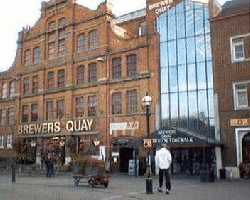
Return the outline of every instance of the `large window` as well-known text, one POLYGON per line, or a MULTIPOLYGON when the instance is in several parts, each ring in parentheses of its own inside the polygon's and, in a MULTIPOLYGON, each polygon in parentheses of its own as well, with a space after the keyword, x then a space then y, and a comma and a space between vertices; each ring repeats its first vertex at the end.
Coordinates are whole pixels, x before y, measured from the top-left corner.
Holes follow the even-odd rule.
POLYGON ((7 98, 8 96, 8 85, 5 81, 2 85, 2 98, 7 98))
POLYGON ((9 125, 13 125, 17 122, 16 121, 15 115, 16 117, 15 113, 15 109, 16 108, 12 107, 8 109, 8 113, 9 117, 8 115, 9 120, 8 118, 9 125))
POLYGON ((24 62, 25 66, 33 64, 32 63, 32 59, 31 52, 28 48, 28 50, 25 50, 24 55, 24 62))
POLYGON ((29 122, 29 106, 27 105, 23 105, 22 108, 22 122, 25 123, 29 122))
POLYGON ((38 121, 38 105, 36 104, 31 104, 31 121, 34 122, 38 121))
POLYGON ((88 81, 91 82, 96 82, 97 80, 97 67, 96 63, 91 63, 93 64, 89 64, 88 67, 88 81))
POLYGON ((88 38, 89 48, 91 50, 96 49, 98 46, 98 35, 97 30, 91 30, 93 31, 89 32, 88 38))
POLYGON ((244 61, 243 60, 245 59, 244 44, 244 38, 238 37, 240 38, 232 38, 231 41, 231 46, 232 62, 244 61))
POLYGON ((113 93, 112 96, 112 114, 122 114, 122 93, 120 92, 115 92, 117 93, 113 93))
POLYGON ((162 128, 170 129, 178 127, 191 130, 200 134, 214 136, 213 86, 213 73, 210 40, 210 29, 208 4, 204 3, 200 3, 190 0, 183 0, 159 16, 157 23, 157 28, 160 35, 160 52, 161 74, 161 112, 162 128))
POLYGON ((15 96, 16 92, 16 81, 14 80, 10 82, 10 89, 9 93, 11 98, 15 96))
POLYGON ((235 91, 235 108, 238 109, 242 109, 247 108, 249 107, 248 98, 248 84, 236 84, 234 89, 235 91))
POLYGON ((112 61, 112 78, 115 79, 121 79, 122 74, 121 59, 122 58, 113 58, 112 61))
POLYGON ((48 72, 47 83, 48 90, 49 89, 56 87, 55 86, 54 72, 48 72))
POLYGON ((133 77, 137 75, 137 56, 134 54, 127 56, 127 73, 128 77, 133 77))
POLYGON ((29 94, 30 87, 29 84, 29 77, 27 77, 23 79, 23 94, 25 95, 29 94))
POLYGON ((56 106, 57 104, 57 109, 56 116, 57 114, 57 119, 62 119, 64 116, 64 100, 58 100, 56 106))
POLYGON ((33 53, 33 58, 34 64, 40 64, 41 56, 41 51, 39 47, 35 47, 37 48, 34 48, 33 53))
POLYGON ((135 90, 130 90, 132 91, 127 91, 127 112, 130 114, 136 113, 137 111, 138 104, 137 100, 138 102, 137 91, 135 90))
POLYGON ((96 116, 97 112, 97 96, 93 95, 95 96, 89 96, 88 99, 88 116, 96 116))
POLYGON ((53 102, 54 101, 47 101, 46 104, 46 120, 53 120, 54 118, 53 102))
POLYGON ((2 110, 1 111, 1 124, 2 126, 6 126, 8 121, 7 118, 7 111, 8 110, 4 109, 2 110))
POLYGON ((84 83, 85 69, 86 68, 82 65, 81 65, 77 67, 77 75, 76 73, 77 79, 77 83, 78 85, 84 83))
POLYGON ((4 136, 0 136, 0 149, 4 149, 4 136))
POLYGON ((82 96, 80 97, 76 97, 75 100, 75 116, 78 117, 83 117, 84 115, 84 97, 82 96))
POLYGON ((77 43, 77 52, 79 53, 83 51, 86 51, 87 49, 87 45, 86 47, 87 44, 85 34, 82 34, 78 36, 77 43))
POLYGON ((32 92, 33 94, 37 94, 38 92, 38 75, 36 75, 32 77, 32 92))
POLYGON ((58 87, 58 88, 62 88, 65 87, 65 70, 59 70, 58 72, 58 76, 57 80, 58 84, 57 83, 58 87))

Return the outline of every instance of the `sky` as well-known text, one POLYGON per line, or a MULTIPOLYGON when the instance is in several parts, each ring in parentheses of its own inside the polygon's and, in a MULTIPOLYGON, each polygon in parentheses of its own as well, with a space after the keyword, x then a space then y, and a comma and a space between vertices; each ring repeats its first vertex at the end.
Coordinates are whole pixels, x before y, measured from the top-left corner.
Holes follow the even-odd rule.
MULTIPOLYGON (((16 44, 18 33, 24 26, 28 25, 32 26, 38 19, 40 15, 41 2, 44 0, 8 0, 1 2, 0 10, 0 71, 3 71, 9 68, 12 64, 14 60, 16 52, 16 44)), ((113 0, 114 4, 113 12, 118 16, 145 7, 146 0, 113 0)), ((96 8, 102 0, 77 0, 78 4, 84 5, 92 9, 96 9, 96 8)), ((222 4, 227 0, 217 0, 222 4)))

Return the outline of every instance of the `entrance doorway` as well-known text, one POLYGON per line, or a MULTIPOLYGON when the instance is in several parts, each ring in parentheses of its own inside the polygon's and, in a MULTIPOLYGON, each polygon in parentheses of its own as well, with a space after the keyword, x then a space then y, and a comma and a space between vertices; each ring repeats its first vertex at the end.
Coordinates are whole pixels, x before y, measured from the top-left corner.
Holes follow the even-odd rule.
POLYGON ((120 164, 119 166, 120 172, 124 173, 128 173, 129 164, 129 160, 132 160, 133 158, 133 148, 120 148, 119 150, 120 160, 120 164))
POLYGON ((242 149, 243 163, 250 163, 250 133, 249 133, 243 137, 242 144, 242 149))

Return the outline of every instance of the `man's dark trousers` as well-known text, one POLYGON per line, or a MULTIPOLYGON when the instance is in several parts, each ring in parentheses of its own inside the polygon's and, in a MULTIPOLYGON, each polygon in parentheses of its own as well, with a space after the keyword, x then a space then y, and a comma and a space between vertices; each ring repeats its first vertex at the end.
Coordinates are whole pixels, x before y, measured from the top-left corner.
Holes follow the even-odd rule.
POLYGON ((171 186, 170 177, 169 170, 167 169, 159 169, 159 184, 160 188, 162 187, 163 183, 163 177, 165 174, 166 184, 166 188, 169 192, 171 190, 171 186))

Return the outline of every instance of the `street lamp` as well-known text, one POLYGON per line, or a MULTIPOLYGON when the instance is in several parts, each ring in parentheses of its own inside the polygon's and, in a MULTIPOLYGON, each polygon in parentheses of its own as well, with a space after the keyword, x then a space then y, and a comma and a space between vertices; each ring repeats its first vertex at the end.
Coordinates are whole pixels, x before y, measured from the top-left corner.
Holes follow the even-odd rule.
MULTIPOLYGON (((152 97, 148 95, 148 91, 146 94, 147 95, 142 98, 142 104, 146 109, 146 127, 147 139, 149 139, 150 135, 150 128, 149 119, 151 114, 150 112, 150 108, 152 101, 152 97)), ((151 194, 153 193, 153 189, 152 185, 153 185, 151 176, 150 159, 150 150, 148 150, 147 158, 147 162, 146 175, 147 175, 146 180, 146 192, 147 194, 151 194)))

